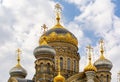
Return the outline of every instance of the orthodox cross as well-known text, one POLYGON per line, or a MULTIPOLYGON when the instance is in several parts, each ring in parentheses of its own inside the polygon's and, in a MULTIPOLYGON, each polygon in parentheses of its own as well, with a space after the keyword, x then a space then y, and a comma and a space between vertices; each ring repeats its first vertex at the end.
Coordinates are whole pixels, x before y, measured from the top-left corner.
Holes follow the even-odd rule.
POLYGON ((100 49, 102 50, 99 50, 103 53, 104 52, 103 47, 104 42, 102 38, 100 41, 100 49))
POLYGON ((44 23, 43 26, 41 26, 43 30, 43 33, 45 33, 48 28, 44 23))
POLYGON ((92 45, 90 45, 86 47, 88 50, 89 62, 91 62, 91 50, 94 49, 90 46, 92 45))
POLYGON ((57 24, 59 24, 60 18, 60 14, 62 10, 61 6, 59 5, 61 4, 56 4, 55 7, 56 16, 57 24))

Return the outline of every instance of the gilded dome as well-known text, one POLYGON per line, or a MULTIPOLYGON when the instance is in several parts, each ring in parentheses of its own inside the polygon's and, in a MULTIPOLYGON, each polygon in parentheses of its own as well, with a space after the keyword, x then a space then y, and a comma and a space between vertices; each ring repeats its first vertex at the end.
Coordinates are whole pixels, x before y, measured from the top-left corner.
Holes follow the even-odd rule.
POLYGON ((18 64, 10 70, 10 75, 14 77, 18 76, 19 77, 24 77, 25 78, 27 74, 26 70, 19 64, 18 64))
POLYGON ((67 43, 70 43, 77 46, 78 45, 78 41, 76 37, 69 31, 63 27, 60 23, 60 13, 61 15, 60 11, 61 13, 61 8, 59 4, 56 4, 55 8, 56 10, 56 20, 57 24, 55 25, 49 30, 45 32, 46 27, 47 29, 46 25, 43 26, 44 32, 44 33, 40 38, 39 43, 40 45, 43 41, 44 36, 48 37, 47 38, 46 40, 49 44, 49 42, 54 42, 58 41, 59 43, 59 41, 67 43))
POLYGON ((90 63, 84 68, 85 73, 87 71, 95 71, 96 73, 97 70, 95 66, 90 63))
POLYGON ((88 64, 84 69, 85 73, 87 71, 95 71, 96 73, 97 69, 96 68, 91 62, 92 57, 91 56, 91 50, 93 49, 90 45, 88 46, 87 46, 89 53, 88 51, 88 55, 89 63, 88 64))
POLYGON ((65 78, 61 75, 60 74, 58 75, 54 78, 54 82, 65 82, 65 78))
POLYGON ((78 45, 78 41, 76 37, 69 31, 59 24, 58 24, 56 25, 51 29, 45 32, 40 38, 39 44, 40 43, 44 42, 43 41, 43 37, 46 36, 47 38, 47 40, 45 41, 50 42, 60 41, 69 43, 73 44, 77 46, 78 45))
POLYGON ((51 46, 49 46, 45 40, 45 36, 44 38, 44 41, 39 45, 41 46, 37 46, 39 47, 35 48, 34 52, 34 56, 37 58, 38 58, 43 55, 47 55, 45 54, 53 56, 57 53, 56 52, 51 46))

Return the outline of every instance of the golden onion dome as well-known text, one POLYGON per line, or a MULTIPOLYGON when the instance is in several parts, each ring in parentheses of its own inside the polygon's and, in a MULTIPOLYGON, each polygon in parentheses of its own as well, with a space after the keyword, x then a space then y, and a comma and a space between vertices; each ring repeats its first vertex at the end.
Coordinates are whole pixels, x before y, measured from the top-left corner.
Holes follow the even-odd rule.
MULTIPOLYGON (((69 31, 63 27, 60 23, 60 11, 59 13, 60 9, 59 10, 60 7, 58 3, 56 6, 57 10, 56 15, 56 18, 57 24, 54 26, 49 30, 45 32, 44 33, 40 38, 39 43, 40 45, 43 41, 44 36, 48 37, 47 38, 47 42, 50 43, 48 42, 53 42, 60 41, 73 44, 77 46, 78 45, 78 41, 76 37, 69 31)), ((44 27, 43 25, 44 32, 47 27, 44 25, 44 27)))
POLYGON ((54 78, 54 82, 65 82, 65 78, 61 75, 60 74, 58 75, 54 78))
POLYGON ((90 45, 87 47, 89 51, 89 55, 88 53, 89 57, 89 63, 88 64, 84 69, 85 73, 87 71, 95 71, 96 73, 97 70, 95 66, 91 63, 91 51, 92 47, 90 45))
POLYGON ((89 63, 84 69, 85 73, 87 71, 95 71, 96 73, 97 70, 95 66, 91 63, 89 63))
POLYGON ((17 57, 17 62, 18 62, 16 66, 11 69, 10 72, 9 72, 12 77, 16 77, 25 78, 27 74, 26 70, 20 65, 20 57, 21 51, 18 47, 17 52, 18 56, 17 57))

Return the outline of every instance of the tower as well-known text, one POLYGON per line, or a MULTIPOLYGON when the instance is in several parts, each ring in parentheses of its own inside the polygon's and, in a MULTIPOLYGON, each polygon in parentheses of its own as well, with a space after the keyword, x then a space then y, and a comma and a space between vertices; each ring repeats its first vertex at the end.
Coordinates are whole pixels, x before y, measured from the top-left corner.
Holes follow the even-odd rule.
POLYGON ((44 42, 43 41, 44 36, 46 36, 46 41, 50 46, 54 48, 56 52, 55 59, 55 75, 57 75, 58 65, 57 61, 58 59, 60 60, 61 74, 62 75, 66 78, 67 78, 79 72, 79 63, 80 57, 78 51, 78 41, 76 37, 69 31, 63 27, 60 23, 60 21, 61 17, 60 19, 61 8, 59 4, 57 4, 55 5, 56 13, 56 25, 55 25, 50 29, 43 34, 40 38, 39 44, 40 43, 44 42))
POLYGON ((91 54, 92 47, 90 45, 87 47, 88 51, 88 61, 89 59, 88 65, 84 68, 84 72, 85 72, 87 78, 87 82, 94 82, 95 74, 97 70, 96 67, 92 64, 91 57, 92 59, 91 54))
POLYGON ((36 70, 35 74, 33 78, 34 82, 52 82, 53 81, 54 73, 55 72, 53 72, 55 67, 53 66, 55 66, 54 57, 56 53, 54 49, 50 46, 47 44, 46 39, 44 36, 44 40, 40 45, 40 47, 39 45, 36 49, 35 47, 34 53, 35 59, 36 57, 35 66, 35 70, 36 70))
POLYGON ((104 57, 104 52, 103 43, 104 43, 102 39, 100 41, 100 54, 101 54, 98 60, 97 61, 96 60, 94 64, 97 69, 97 76, 98 76, 100 81, 103 82, 111 82, 111 72, 110 71, 113 65, 112 65, 111 61, 110 61, 104 57))
POLYGON ((18 47, 17 52, 17 65, 11 69, 9 73, 10 73, 10 77, 8 81, 9 82, 15 82, 13 81, 11 80, 17 80, 14 78, 25 78, 27 74, 26 70, 21 66, 20 61, 20 57, 21 51, 18 47))

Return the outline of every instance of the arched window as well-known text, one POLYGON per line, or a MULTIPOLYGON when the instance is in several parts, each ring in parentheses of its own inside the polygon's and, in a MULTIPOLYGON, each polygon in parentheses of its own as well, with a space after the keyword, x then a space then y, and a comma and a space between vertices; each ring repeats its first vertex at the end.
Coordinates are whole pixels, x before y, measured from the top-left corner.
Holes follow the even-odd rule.
POLYGON ((70 58, 68 58, 67 61, 67 69, 70 70, 70 58))
POLYGON ((50 73, 50 63, 47 63, 47 73, 50 73))
POLYGON ((43 68, 44 66, 42 62, 40 65, 40 72, 43 72, 43 68))
POLYGON ((63 68, 63 59, 64 58, 60 57, 60 65, 61 71, 63 68))
POLYGON ((73 68, 74 72, 76 72, 76 61, 74 60, 73 66, 74 70, 73 68))
POLYGON ((100 82, 103 82, 103 77, 104 77, 102 73, 100 77, 100 82))

